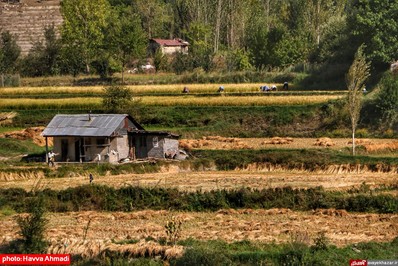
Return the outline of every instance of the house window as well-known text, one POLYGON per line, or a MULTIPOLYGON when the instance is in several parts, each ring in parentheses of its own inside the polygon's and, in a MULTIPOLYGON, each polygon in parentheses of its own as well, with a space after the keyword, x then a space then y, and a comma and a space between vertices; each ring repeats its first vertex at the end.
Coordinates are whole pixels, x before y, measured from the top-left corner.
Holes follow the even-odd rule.
POLYGON ((143 147, 147 147, 146 138, 147 137, 143 136, 140 138, 140 143, 141 145, 139 146, 143 147))
POLYGON ((152 142, 153 140, 153 147, 155 147, 155 148, 159 147, 158 137, 153 137, 152 142))
POLYGON ((99 148, 105 146, 105 140, 107 139, 103 138, 97 138, 96 140, 97 148, 99 148))

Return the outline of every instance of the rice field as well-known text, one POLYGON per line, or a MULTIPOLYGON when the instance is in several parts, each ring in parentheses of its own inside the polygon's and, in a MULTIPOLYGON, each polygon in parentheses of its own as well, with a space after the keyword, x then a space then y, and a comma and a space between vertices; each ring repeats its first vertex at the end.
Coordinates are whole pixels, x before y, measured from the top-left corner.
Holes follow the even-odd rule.
MULTIPOLYGON (((197 97, 190 95, 182 97, 166 96, 143 96, 135 99, 139 100, 140 104, 146 106, 253 106, 286 105, 307 105, 320 103, 338 99, 344 96, 334 95, 319 95, 305 96, 301 95, 293 96, 284 96, 282 97, 269 95, 259 96, 235 96, 221 95, 202 97, 197 97)), ((94 108, 101 108, 102 98, 98 97, 75 97, 72 98, 38 99, 31 98, 15 99, 0 99, 0 109, 10 110, 47 109, 74 109, 79 108, 83 109, 94 108)))
MULTIPOLYGON (((29 87, 7 88, 0 88, 0 95, 30 95, 53 94, 103 94, 104 86, 81 86, 75 87, 67 86, 65 87, 62 86, 58 87, 29 87)), ((192 93, 215 93, 220 85, 210 84, 170 84, 168 85, 135 85, 125 86, 135 94, 163 94, 167 93, 174 94, 181 94, 183 87, 188 87, 191 94, 192 93)), ((238 93, 241 92, 258 92, 260 86, 266 85, 271 86, 271 84, 249 83, 247 84, 231 84, 223 85, 226 91, 238 93)), ((283 84, 277 84, 275 85, 281 88, 283 84)))
MULTIPOLYGON (((0 96, 19 96, 42 95, 57 95, 61 94, 80 95, 78 94, 87 95, 100 95, 104 93, 104 86, 56 86, 52 87, 29 87, 7 88, 0 88, 0 96)), ((147 95, 148 94, 154 95, 159 94, 181 94, 184 87, 188 87, 190 94, 207 94, 216 93, 220 85, 214 84, 171 84, 167 85, 134 85, 126 86, 132 93, 138 95, 143 94, 147 95)), ((239 83, 241 84, 230 84, 222 85, 225 89, 226 93, 260 93, 260 86, 269 85, 267 86, 275 85, 279 88, 282 88, 282 84, 276 83, 277 84, 263 83, 249 83, 245 84, 239 83)), ((345 93, 342 91, 295 91, 294 89, 287 91, 275 91, 271 94, 291 94, 322 95, 340 95, 345 93)))

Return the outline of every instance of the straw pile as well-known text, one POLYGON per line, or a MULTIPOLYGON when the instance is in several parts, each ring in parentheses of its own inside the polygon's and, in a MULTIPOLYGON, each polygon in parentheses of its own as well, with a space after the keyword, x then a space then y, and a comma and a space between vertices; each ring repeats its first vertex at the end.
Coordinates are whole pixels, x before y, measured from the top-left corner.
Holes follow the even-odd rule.
POLYGON ((14 112, 3 112, 1 113, 0 114, 0 126, 3 125, 10 124, 12 123, 12 119, 18 114, 14 112))
POLYGON ((185 150, 189 151, 193 149, 194 148, 201 148, 205 146, 209 146, 211 143, 210 141, 204 140, 195 140, 187 139, 183 139, 179 141, 179 147, 185 150))
MULTIPOLYGON (((24 130, 18 131, 8 132, 0 135, 0 137, 5 138, 10 138, 20 140, 31 140, 37 145, 41 146, 45 146, 45 138, 41 135, 42 131, 43 133, 44 127, 29 127, 24 130)), ((49 139, 48 140, 48 145, 52 147, 52 138, 51 138, 49 139)))
POLYGON ((379 151, 383 150, 394 151, 398 150, 398 141, 394 141, 396 142, 385 143, 375 144, 367 144, 363 145, 366 151, 369 152, 379 151))
POLYGON ((274 137, 269 140, 263 142, 262 144, 288 144, 292 142, 293 142, 293 138, 287 137, 283 138, 281 137, 274 137))
POLYGON ((85 258, 101 257, 105 255, 109 256, 110 254, 117 255, 123 255, 127 257, 153 257, 160 256, 165 259, 177 258, 183 255, 184 250, 182 246, 167 246, 151 241, 142 240, 137 243, 131 244, 116 244, 109 240, 95 239, 87 240, 83 240, 79 238, 57 239, 54 238, 49 240, 50 244, 47 250, 47 253, 52 254, 66 254, 79 255, 85 258))
POLYGON ((337 210, 332 208, 330 209, 317 209, 312 212, 314 216, 315 215, 323 215, 328 216, 341 217, 345 217, 349 215, 349 213, 345 210, 337 210))
POLYGON ((323 138, 318 138, 314 144, 316 146, 320 146, 327 147, 334 146, 335 144, 331 139, 326 137, 321 137, 323 138))
MULTIPOLYGON (((365 145, 372 144, 372 141, 368 139, 355 139, 355 144, 358 145, 365 145)), ((352 144, 353 142, 354 141, 350 140, 346 143, 348 144, 352 144)))

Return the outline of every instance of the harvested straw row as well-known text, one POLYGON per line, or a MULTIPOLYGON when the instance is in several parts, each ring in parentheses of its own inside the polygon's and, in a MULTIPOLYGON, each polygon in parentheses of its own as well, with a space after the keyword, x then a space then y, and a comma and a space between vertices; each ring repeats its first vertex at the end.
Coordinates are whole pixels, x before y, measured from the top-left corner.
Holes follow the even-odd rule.
POLYGON ((144 257, 149 256, 151 257, 160 256, 167 259, 177 258, 183 255, 184 249, 182 246, 167 246, 151 241, 142 240, 134 244, 116 244, 109 240, 84 240, 77 238, 72 239, 49 239, 50 244, 47 250, 47 253, 52 254, 67 254, 79 255, 85 258, 93 258, 111 254, 120 255, 122 254, 128 257, 144 257))
POLYGON ((322 146, 327 147, 334 146, 335 144, 330 138, 324 137, 322 138, 318 138, 314 144, 316 146, 322 146))
POLYGON ((0 125, 4 125, 12 123, 12 119, 18 114, 15 112, 2 112, 4 113, 0 113, 0 125))
POLYGON ((183 149, 188 150, 188 151, 193 149, 194 148, 200 148, 202 147, 211 145, 211 142, 207 140, 190 140, 184 139, 179 141, 179 146, 183 149))
POLYGON ((293 142, 293 138, 287 137, 283 138, 281 137, 274 137, 269 140, 263 142, 262 144, 288 144, 292 142, 293 142))
POLYGON ((228 142, 232 143, 234 142, 238 142, 240 141, 239 138, 224 137, 218 136, 205 136, 201 138, 204 140, 213 140, 221 142, 228 142))
POLYGON ((43 171, 32 171, 28 172, 13 172, 15 173, 9 172, 0 172, 0 181, 13 181, 20 180, 39 179, 44 178, 44 174, 43 171))
MULTIPOLYGON (((367 139, 355 139, 355 144, 358 145, 372 144, 371 140, 367 139)), ((352 144, 353 142, 354 141, 350 140, 346 143, 348 144, 352 144)))
POLYGON ((365 149, 367 152, 371 152, 383 150, 388 150, 393 151, 398 150, 398 141, 394 142, 387 143, 375 144, 367 144, 363 145, 365 149))
POLYGON ((343 174, 362 173, 371 172, 394 173, 398 173, 398 166, 392 165, 387 165, 379 164, 372 168, 366 165, 356 164, 348 164, 328 165, 324 167, 320 166, 314 169, 310 170, 303 165, 301 166, 299 165, 293 168, 288 168, 285 166, 269 163, 252 163, 242 168, 235 168, 235 171, 245 171, 268 172, 300 172, 307 173, 309 172, 321 174, 343 174))

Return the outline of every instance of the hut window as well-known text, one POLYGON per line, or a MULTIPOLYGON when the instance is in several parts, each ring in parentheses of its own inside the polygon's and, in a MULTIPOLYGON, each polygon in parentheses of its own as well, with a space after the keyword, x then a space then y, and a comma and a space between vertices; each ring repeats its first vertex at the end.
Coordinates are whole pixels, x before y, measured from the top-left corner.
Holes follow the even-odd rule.
POLYGON ((159 147, 158 137, 153 137, 153 147, 159 147))
POLYGON ((140 138, 140 146, 143 147, 147 147, 146 138, 147 137, 143 136, 140 138))
POLYGON ((103 147, 105 144, 105 138, 100 138, 96 139, 97 148, 98 147, 103 147))

